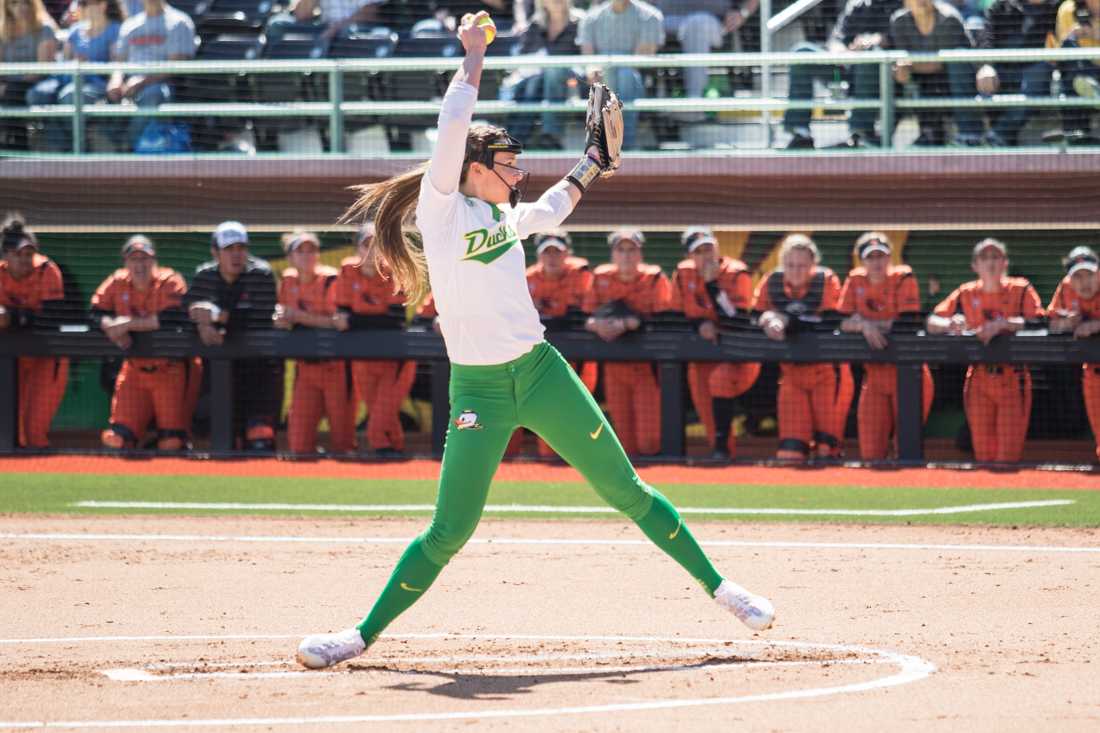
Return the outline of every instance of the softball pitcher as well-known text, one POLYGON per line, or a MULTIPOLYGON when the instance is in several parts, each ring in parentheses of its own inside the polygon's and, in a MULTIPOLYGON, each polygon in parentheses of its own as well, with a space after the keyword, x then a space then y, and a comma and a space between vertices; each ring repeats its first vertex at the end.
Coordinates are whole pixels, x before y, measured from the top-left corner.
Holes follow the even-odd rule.
POLYGON ((618 166, 622 126, 619 100, 604 86, 595 84, 589 98, 586 153, 568 175, 531 204, 519 203, 528 173, 515 165, 522 146, 501 127, 470 124, 485 55, 486 33, 475 24, 487 14, 465 15, 458 34, 467 54, 443 98, 437 144, 429 163, 383 182, 361 187, 362 196, 349 213, 353 216, 373 215, 377 230, 375 243, 411 302, 422 302, 429 274, 450 361, 450 413, 435 514, 429 528, 408 546, 370 613, 358 626, 339 632, 306 637, 298 647, 298 661, 308 668, 323 668, 360 655, 397 616, 419 599, 477 528, 491 480, 512 432, 518 427, 529 427, 583 474, 602 498, 635 521, 649 538, 684 567, 716 601, 754 630, 768 629, 775 615, 772 603, 721 577, 668 500, 638 477, 603 414, 568 363, 543 338, 543 330, 527 286, 522 240, 530 234, 558 227, 596 178, 609 176, 618 166), (403 234, 402 223, 414 211, 423 249, 403 234))

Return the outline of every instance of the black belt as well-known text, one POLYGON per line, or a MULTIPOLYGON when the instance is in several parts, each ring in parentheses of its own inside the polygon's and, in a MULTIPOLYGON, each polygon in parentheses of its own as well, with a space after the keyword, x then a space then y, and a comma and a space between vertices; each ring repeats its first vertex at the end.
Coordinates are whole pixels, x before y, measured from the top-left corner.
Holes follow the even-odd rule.
POLYGON ((158 371, 158 367, 154 366, 142 366, 138 368, 141 372, 148 373, 155 373, 158 371))
POLYGON ((982 365, 986 372, 992 375, 999 375, 1008 372, 1022 373, 1024 370, 1022 368, 998 365, 982 365))

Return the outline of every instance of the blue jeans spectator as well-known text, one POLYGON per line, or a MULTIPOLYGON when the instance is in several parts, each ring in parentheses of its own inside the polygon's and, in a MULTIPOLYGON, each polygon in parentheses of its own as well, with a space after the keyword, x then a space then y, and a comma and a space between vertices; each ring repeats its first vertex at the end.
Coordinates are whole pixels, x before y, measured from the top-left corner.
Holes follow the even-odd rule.
MULTIPOLYGON (((1065 61, 1060 67, 1062 79, 1061 83, 1062 93, 1070 97, 1081 96, 1077 90, 1077 77, 1084 77, 1100 80, 1100 67, 1090 60, 1065 61)), ((1063 127, 1066 131, 1080 131, 1089 132, 1091 125, 1091 118, 1094 108, 1061 108, 1063 127)), ((1078 48, 1079 44, 1073 39, 1068 39, 1062 43, 1062 48, 1078 48)))
MULTIPOLYGON (((879 67, 875 64, 859 64, 847 69, 830 65, 794 65, 790 67, 789 84, 789 100, 794 101, 809 101, 813 99, 814 80, 833 81, 837 74, 849 82, 851 96, 856 99, 879 99, 879 67)), ((868 138, 873 137, 877 109, 858 109, 851 111, 848 124, 850 133, 868 138)), ((798 131, 808 135, 811 116, 811 109, 788 109, 784 115, 784 128, 790 132, 798 131)), ((797 45, 792 51, 802 53, 823 53, 826 49, 813 43, 806 42, 797 45)))
MULTIPOLYGON (((50 77, 39 82, 27 92, 26 101, 28 106, 61 105, 70 105, 74 103, 75 85, 66 77, 50 77)), ((72 126, 70 120, 51 118, 45 121, 47 151, 54 152, 70 151, 72 147, 72 126)), ((106 99, 106 80, 101 77, 87 77, 82 80, 82 98, 85 105, 94 104, 106 99)))
MULTIPOLYGON (((134 104, 140 108, 154 108, 172 100, 172 92, 170 87, 167 83, 161 82, 148 85, 139 90, 133 98, 134 104)), ((134 150, 146 126, 156 118, 137 116, 129 118, 127 132, 130 151, 134 150)))
POLYGON ((605 82, 617 95, 624 104, 623 118, 624 122, 624 128, 623 149, 636 149, 638 121, 638 111, 631 111, 632 102, 645 96, 644 82, 639 70, 629 67, 606 67, 603 76, 605 82))
MULTIPOLYGON (((976 96, 975 73, 971 63, 948 63, 943 65, 943 71, 931 74, 913 74, 912 77, 919 90, 919 96, 924 99, 947 96, 971 99, 976 96)), ((954 109, 948 113, 954 117, 960 141, 976 144, 981 140, 983 129, 982 119, 978 110, 973 108, 954 109)), ((932 136, 931 144, 943 144, 947 141, 938 139, 942 132, 941 126, 944 110, 921 110, 917 113, 923 136, 927 133, 932 136)))
MULTIPOLYGON (((578 85, 582 84, 576 71, 570 68, 559 67, 545 69, 537 73, 523 77, 514 82, 503 85, 500 91, 501 100, 523 103, 562 102, 568 98, 570 88, 568 83, 570 79, 577 79, 578 85)), ((528 143, 534 126, 536 115, 527 112, 510 116, 507 125, 510 133, 523 142, 528 143)), ((543 133, 560 141, 563 127, 563 117, 559 114, 544 112, 541 116, 541 127, 543 133)))
MULTIPOLYGON (((698 12, 685 15, 665 15, 665 32, 676 37, 684 53, 707 53, 722 45, 724 34, 721 20, 710 12, 698 12)), ((707 82, 708 70, 706 66, 684 67, 682 71, 686 97, 702 97, 707 82)))
MULTIPOLYGON (((1000 93, 1009 94, 1022 94, 1026 97, 1047 97, 1050 93, 1050 85, 1054 66, 1048 62, 1039 62, 1027 66, 1017 65, 999 65, 997 71, 1000 82, 1000 93)), ((992 126, 993 133, 1009 145, 1017 145, 1019 133, 1025 125, 1028 117, 1034 110, 1023 107, 1017 107, 1002 110, 992 126)))

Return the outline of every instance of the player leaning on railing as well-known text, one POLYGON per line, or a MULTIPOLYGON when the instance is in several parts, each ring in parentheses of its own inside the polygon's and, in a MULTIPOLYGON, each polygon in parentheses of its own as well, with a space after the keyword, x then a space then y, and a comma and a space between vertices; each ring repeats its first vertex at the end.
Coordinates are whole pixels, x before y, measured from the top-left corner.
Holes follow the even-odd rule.
POLYGON ((409 545, 369 615, 356 628, 305 638, 298 649, 298 661, 310 668, 326 667, 361 654, 397 616, 419 599, 477 528, 491 481, 513 430, 525 426, 540 435, 561 456, 580 471, 602 498, 634 520, 651 540, 683 566, 722 605, 755 630, 770 627, 775 612, 771 603, 728 581, 717 572, 667 499, 639 478, 600 409, 563 357, 543 339, 543 329, 526 284, 523 237, 561 225, 591 183, 617 168, 621 122, 618 100, 604 87, 594 87, 589 100, 587 152, 569 174, 532 204, 519 203, 527 172, 515 166, 521 147, 504 129, 486 125, 470 126, 486 47, 486 35, 478 23, 485 13, 465 16, 458 33, 467 55, 443 99, 437 144, 430 163, 378 184, 362 187, 362 196, 349 213, 353 216, 372 215, 377 228, 375 244, 393 270, 397 283, 414 303, 422 301, 429 274, 451 365, 451 409, 435 513, 430 527, 409 545), (413 213, 423 241, 422 249, 401 230, 413 213))

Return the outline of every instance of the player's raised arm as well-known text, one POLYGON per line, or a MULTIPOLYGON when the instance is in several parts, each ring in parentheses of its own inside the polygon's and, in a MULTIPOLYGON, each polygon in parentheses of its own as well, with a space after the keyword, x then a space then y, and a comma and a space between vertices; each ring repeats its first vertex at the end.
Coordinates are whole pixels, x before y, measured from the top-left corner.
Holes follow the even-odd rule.
POLYGON ((453 77, 444 97, 438 120, 438 136, 428 170, 431 185, 441 194, 448 195, 458 190, 466 148, 466 139, 477 97, 486 47, 486 31, 476 23, 483 17, 487 17, 487 13, 481 11, 475 15, 467 14, 463 19, 458 31, 458 36, 463 45, 466 54, 462 65, 453 77))

